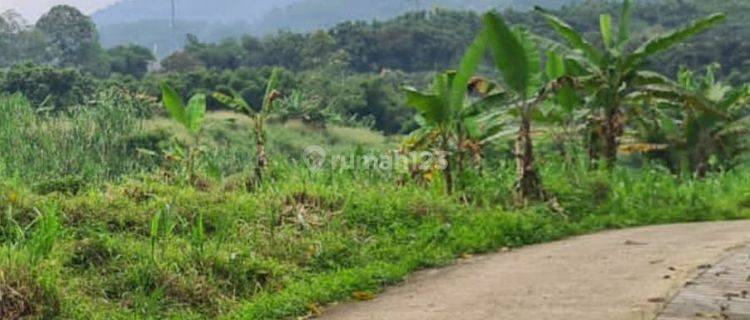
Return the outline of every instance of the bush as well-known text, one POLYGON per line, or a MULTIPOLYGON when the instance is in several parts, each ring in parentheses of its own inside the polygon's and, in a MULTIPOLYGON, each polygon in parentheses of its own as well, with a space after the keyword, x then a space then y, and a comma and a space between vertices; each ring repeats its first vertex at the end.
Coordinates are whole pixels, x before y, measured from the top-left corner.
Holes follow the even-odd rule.
POLYGON ((93 77, 83 74, 78 70, 67 68, 58 68, 29 64, 14 66, 0 76, 0 92, 19 93, 27 97, 35 109, 44 108, 55 110, 61 110, 71 107, 85 104, 88 97, 94 94, 98 87, 97 82, 93 77))

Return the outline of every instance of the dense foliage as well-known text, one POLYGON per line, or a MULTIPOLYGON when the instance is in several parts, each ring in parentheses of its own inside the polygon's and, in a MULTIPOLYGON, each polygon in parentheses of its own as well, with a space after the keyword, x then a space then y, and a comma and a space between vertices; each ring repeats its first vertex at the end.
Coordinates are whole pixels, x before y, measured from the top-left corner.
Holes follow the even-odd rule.
POLYGON ((13 93, 19 92, 24 94, 37 108, 49 108, 56 109, 62 106, 72 106, 85 104, 86 98, 94 93, 97 89, 98 82, 93 77, 71 68, 59 68, 29 64, 13 66, 0 76, 0 91, 13 93))
MULTIPOLYGON (((175 83, 179 92, 184 95, 202 92, 235 90, 251 103, 259 101, 262 79, 271 67, 281 66, 292 72, 286 87, 305 93, 306 103, 344 120, 349 119, 373 123, 376 129, 389 133, 406 132, 416 126, 411 120, 412 111, 405 105, 398 88, 403 85, 424 85, 432 75, 426 73, 436 72, 448 65, 455 65, 463 51, 477 33, 481 25, 479 17, 473 13, 438 10, 407 14, 384 22, 346 22, 325 30, 308 33, 283 32, 260 38, 250 35, 208 44, 196 36, 188 36, 183 50, 161 61, 161 69, 169 75, 150 72, 145 81, 135 81, 117 76, 113 82, 127 81, 130 91, 142 91, 156 97, 159 92, 158 84, 164 77, 175 83), (331 81, 343 77, 350 81, 331 81)), ((632 42, 643 41, 663 29, 676 27, 683 22, 717 11, 732 12, 726 23, 682 45, 682 49, 669 51, 649 60, 648 66, 666 75, 675 75, 682 65, 695 70, 715 61, 721 66, 715 73, 732 85, 747 82, 747 39, 748 24, 741 17, 750 10, 750 5, 743 2, 694 1, 634 3, 632 22, 632 42)), ((80 53, 80 57, 72 57, 66 62, 52 54, 54 46, 43 27, 28 27, 17 17, 6 13, 4 32, 0 33, 0 46, 10 54, 0 57, 0 65, 9 66, 20 61, 29 61, 49 65, 70 65, 101 78, 116 74, 142 78, 155 58, 146 48, 131 45, 105 50, 96 48, 98 41, 90 41, 92 30, 84 28, 88 37, 70 37, 67 51, 80 53)), ((604 12, 618 14, 618 4, 609 2, 589 2, 584 5, 567 6, 552 12, 581 32, 594 44, 600 43, 598 16, 604 12)), ((510 23, 527 25, 534 33, 555 40, 560 40, 537 14, 531 12, 510 10, 503 13, 510 23)), ((88 19, 66 10, 69 14, 67 25, 91 26, 88 19)), ((167 32, 173 41, 183 42, 168 28, 154 28, 167 32)), ((220 107, 215 101, 208 101, 211 108, 220 107)), ((149 35, 154 33, 142 31, 135 34, 149 35)), ((57 44, 66 39, 58 36, 57 44)), ((158 49, 156 55, 163 53, 163 49, 158 49)), ((74 34, 66 31, 59 35, 74 34)), ((76 101, 86 100, 81 96, 76 101)))

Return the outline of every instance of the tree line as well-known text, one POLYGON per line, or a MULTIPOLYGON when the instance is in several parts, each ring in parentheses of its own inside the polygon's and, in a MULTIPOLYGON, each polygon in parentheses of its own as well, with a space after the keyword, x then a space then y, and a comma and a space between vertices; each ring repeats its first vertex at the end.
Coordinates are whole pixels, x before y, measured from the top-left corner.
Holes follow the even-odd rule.
MULTIPOLYGON (((386 133, 407 133, 419 126, 400 91, 402 85, 425 86, 433 75, 447 65, 456 65, 467 46, 482 28, 482 18, 477 13, 440 10, 432 10, 407 14, 390 20, 378 22, 346 22, 329 29, 306 33, 281 32, 261 38, 250 35, 207 44, 191 34, 184 49, 160 61, 161 69, 148 71, 154 58, 149 49, 133 45, 104 49, 99 44, 96 29, 90 19, 70 6, 59 6, 52 9, 33 26, 28 26, 16 15, 5 13, 0 21, 0 48, 6 53, 0 59, 0 90, 7 92, 23 92, 36 104, 59 108, 85 102, 87 96, 104 86, 123 86, 132 91, 156 97, 160 94, 159 83, 167 79, 182 96, 214 92, 235 93, 255 106, 261 102, 266 78, 274 67, 281 67, 280 80, 297 98, 297 109, 336 121, 364 123, 386 133)), ((633 4, 631 39, 644 41, 664 29, 676 27, 682 23, 716 11, 732 12, 726 23, 681 44, 679 49, 643 61, 653 70, 666 75, 675 75, 684 66, 691 70, 699 70, 708 64, 719 63, 713 72, 716 77, 732 84, 748 82, 747 64, 750 59, 748 23, 741 18, 744 11, 750 13, 750 4, 739 1, 662 1, 633 4)), ((584 4, 549 11, 571 24, 589 42, 601 46, 598 16, 603 13, 617 14, 621 5, 614 2, 591 1, 584 4)), ((511 25, 524 25, 531 33, 546 39, 540 46, 542 51, 557 46, 564 40, 547 27, 545 20, 534 12, 508 10, 500 14, 511 25)), ((222 104, 208 96, 208 108, 222 108, 222 104)))

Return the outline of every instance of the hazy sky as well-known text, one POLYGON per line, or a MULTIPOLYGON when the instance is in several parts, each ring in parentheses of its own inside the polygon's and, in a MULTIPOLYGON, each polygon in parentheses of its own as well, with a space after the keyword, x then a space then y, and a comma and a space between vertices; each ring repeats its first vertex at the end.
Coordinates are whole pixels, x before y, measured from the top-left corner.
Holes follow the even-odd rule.
POLYGON ((29 22, 33 22, 37 19, 44 13, 48 11, 53 5, 64 4, 72 5, 82 10, 84 13, 89 14, 96 10, 118 1, 119 0, 0 0, 0 12, 10 9, 13 9, 21 13, 29 22))

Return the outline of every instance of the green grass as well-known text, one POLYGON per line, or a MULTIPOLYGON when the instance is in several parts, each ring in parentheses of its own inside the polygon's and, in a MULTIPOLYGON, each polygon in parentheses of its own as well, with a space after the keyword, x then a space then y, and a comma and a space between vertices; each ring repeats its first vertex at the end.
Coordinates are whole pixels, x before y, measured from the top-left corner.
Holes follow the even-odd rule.
MULTIPOLYGON (((411 185, 400 187, 387 181, 370 181, 343 176, 311 175, 300 168, 284 168, 278 182, 254 193, 222 190, 218 185, 204 191, 187 186, 166 184, 156 178, 130 181, 67 196, 59 194, 39 195, 21 186, 5 186, 0 203, 11 223, 2 227, 3 260, 32 251, 48 252, 36 255, 46 269, 39 271, 46 275, 65 274, 61 277, 44 276, 44 284, 30 281, 32 287, 46 288, 30 299, 39 304, 39 297, 60 301, 59 316, 74 318, 129 318, 134 312, 138 317, 205 318, 222 317, 252 319, 284 318, 309 312, 308 307, 350 298, 354 291, 376 291, 418 269, 447 264, 463 254, 487 252, 502 247, 516 247, 599 230, 650 224, 746 218, 750 213, 750 177, 745 173, 713 177, 705 181, 682 183, 659 171, 621 171, 611 177, 601 172, 579 179, 546 175, 549 186, 568 210, 566 218, 543 206, 512 210, 496 206, 468 205, 443 195, 438 189, 411 185), (51 231, 42 231, 36 207, 55 208, 61 228, 38 245, 32 240, 51 231), (206 242, 196 241, 195 231, 202 215, 206 242), (152 220, 158 212, 160 229, 153 237, 152 220), (49 239, 54 239, 54 246, 49 249, 49 239)), ((3 265, 10 274, 22 268, 3 265)))
POLYGON ((247 120, 231 113, 212 113, 202 135, 204 184, 186 184, 171 176, 180 167, 161 158, 185 137, 177 126, 160 118, 144 119, 135 117, 127 129, 119 130, 105 107, 88 115, 77 113, 54 117, 25 113, 23 100, 0 99, 0 107, 9 121, 27 120, 30 125, 14 123, 16 129, 0 129, 0 149, 19 151, 21 155, 0 154, 0 280, 0 291, 21 293, 1 307, 34 318, 108 319, 159 318, 186 319, 283 319, 313 313, 328 303, 350 299, 355 292, 375 292, 416 270, 448 264, 465 254, 490 252, 502 247, 517 247, 601 230, 666 223, 750 218, 750 171, 747 166, 699 180, 676 177, 654 164, 639 168, 621 167, 612 172, 588 170, 582 163, 564 163, 546 152, 540 160, 544 182, 565 211, 553 210, 544 204, 522 208, 513 205, 513 163, 492 159, 482 173, 466 173, 466 189, 453 197, 445 196, 438 176, 433 184, 397 183, 397 173, 381 175, 357 171, 311 171, 296 162, 304 146, 321 145, 336 153, 389 150, 395 142, 365 129, 334 127, 312 129, 296 122, 270 125, 271 181, 251 193, 242 187, 243 175, 252 161, 253 143, 247 120), (110 132, 88 148, 54 148, 57 143, 86 143, 91 135, 67 134, 82 128, 110 132), (113 156, 94 156, 128 140, 113 156), (155 154, 140 154, 135 147, 153 150, 155 154), (64 171, 67 167, 92 169, 64 171), (48 141, 38 146, 25 143, 48 141), (58 152, 55 158, 45 152, 58 152))

